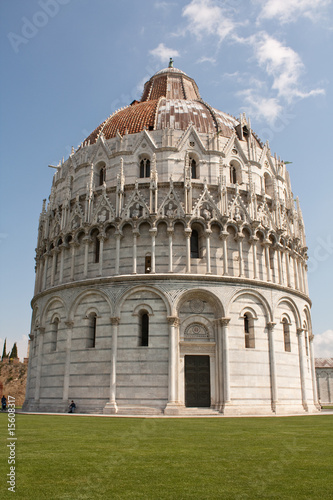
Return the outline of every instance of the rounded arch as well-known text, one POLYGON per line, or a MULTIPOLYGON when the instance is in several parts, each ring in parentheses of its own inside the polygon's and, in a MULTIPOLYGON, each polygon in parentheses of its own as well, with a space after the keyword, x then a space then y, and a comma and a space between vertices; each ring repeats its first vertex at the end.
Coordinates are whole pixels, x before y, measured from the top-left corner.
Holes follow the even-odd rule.
POLYGON ((175 218, 172 222, 172 226, 174 230, 175 229, 175 225, 178 224, 184 225, 183 226, 184 230, 187 227, 186 222, 183 218, 177 217, 179 218, 175 218))
MULTIPOLYGON (((67 308, 65 302, 60 296, 56 295, 56 296, 51 297, 47 303, 45 305, 41 313, 40 320, 40 326, 45 327, 45 324, 48 312, 52 305, 53 307, 57 302, 60 303, 62 309, 63 307, 64 315, 65 319, 67 315, 67 308)), ((54 313, 54 315, 56 314, 58 313, 54 313)))
POLYGON ((74 234, 74 241, 79 244, 81 244, 82 240, 86 235, 85 231, 79 228, 74 234))
POLYGON ((290 316, 290 315, 285 312, 284 311, 281 315, 280 319, 280 323, 284 323, 285 322, 286 324, 291 325, 292 323, 290 316))
POLYGON ((234 222, 228 221, 225 227, 226 232, 227 231, 229 227, 233 229, 235 232, 236 235, 238 233, 238 229, 237 225, 234 222))
POLYGON ((254 308, 253 308, 250 306, 247 306, 243 307, 240 313, 239 318, 243 318, 246 314, 248 314, 254 319, 258 319, 258 317, 257 313, 254 308))
POLYGON ((244 167, 242 163, 239 158, 233 157, 232 157, 229 163, 230 171, 230 183, 233 184, 241 184, 243 183, 242 174, 244 167))
POLYGON ((166 308, 167 316, 171 316, 171 305, 166 295, 158 289, 153 286, 149 285, 138 285, 131 288, 122 294, 118 300, 115 309, 115 316, 121 317, 120 316, 123 305, 128 298, 133 294, 140 292, 145 292, 149 291, 149 292, 154 293, 162 300, 166 308))
POLYGON ((272 318, 273 318, 271 306, 269 304, 266 298, 259 292, 255 290, 243 289, 234 293, 230 299, 226 309, 226 314, 229 315, 232 304, 243 295, 248 295, 253 297, 260 301, 261 304, 265 312, 267 322, 272 322, 272 318))
MULTIPOLYGON (((293 313, 296 326, 297 329, 302 327, 301 326, 301 319, 298 308, 295 302, 289 297, 283 296, 278 301, 275 308, 274 309, 274 318, 276 315, 276 310, 284 304, 286 304, 289 309, 293 313)), ((276 319, 280 320, 280 317, 276 319)))
POLYGON ((182 294, 180 294, 174 303, 172 309, 172 316, 178 316, 179 311, 184 303, 190 298, 193 299, 198 298, 200 299, 205 298, 210 300, 215 306, 216 313, 216 317, 219 318, 224 317, 224 313, 225 309, 219 297, 215 295, 212 291, 205 289, 199 289, 195 288, 193 289, 184 291, 182 294))
POLYGON ((137 227, 139 230, 140 232, 140 226, 143 226, 141 225, 146 224, 150 226, 150 229, 154 228, 153 227, 152 222, 146 219, 139 221, 137 225, 137 227))
POLYGON ((303 307, 303 312, 302 316, 303 316, 307 324, 308 331, 310 336, 312 336, 312 324, 310 310, 308 306, 306 304, 304 308, 303 307))
POLYGON ((139 316, 144 310, 148 315, 149 316, 153 316, 154 314, 153 310, 151 306, 145 302, 143 302, 138 305, 137 305, 133 311, 132 315, 135 316, 139 316))
MULTIPOLYGON (((113 310, 111 301, 107 294, 103 291, 99 289, 93 288, 82 291, 76 298, 75 298, 71 305, 69 309, 68 316, 69 321, 73 321, 74 319, 75 313, 82 300, 87 296, 92 295, 92 294, 101 296, 105 301, 107 304, 109 308, 109 313, 111 318, 113 315, 113 310)), ((91 309, 97 309, 92 306, 91 305, 91 309)))
POLYGON ((241 226, 240 230, 240 234, 241 232, 245 237, 246 235, 247 232, 250 239, 253 235, 253 231, 249 224, 246 222, 241 226))
POLYGON ((273 181, 271 176, 266 170, 263 177, 264 184, 265 194, 271 197, 273 197, 273 181))
MULTIPOLYGON (((121 235, 124 229, 128 225, 133 231, 133 222, 129 220, 125 220, 120 224, 118 229, 121 235)), ((143 220, 145 221, 141 221, 141 223, 144 222, 150 223, 149 221, 143 220)))
POLYGON ((98 235, 100 232, 100 227, 98 225, 94 225, 89 228, 88 235, 89 237, 93 237, 94 235, 98 235))

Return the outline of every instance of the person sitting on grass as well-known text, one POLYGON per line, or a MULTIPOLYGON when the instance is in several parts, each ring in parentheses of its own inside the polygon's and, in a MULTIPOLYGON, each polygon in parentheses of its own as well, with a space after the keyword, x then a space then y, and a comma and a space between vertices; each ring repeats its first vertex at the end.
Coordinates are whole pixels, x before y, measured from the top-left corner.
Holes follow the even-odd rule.
POLYGON ((3 395, 1 399, 2 409, 2 411, 6 411, 6 405, 7 401, 5 395, 3 395))
POLYGON ((72 400, 69 406, 69 412, 67 413, 74 413, 76 406, 73 400, 72 400))

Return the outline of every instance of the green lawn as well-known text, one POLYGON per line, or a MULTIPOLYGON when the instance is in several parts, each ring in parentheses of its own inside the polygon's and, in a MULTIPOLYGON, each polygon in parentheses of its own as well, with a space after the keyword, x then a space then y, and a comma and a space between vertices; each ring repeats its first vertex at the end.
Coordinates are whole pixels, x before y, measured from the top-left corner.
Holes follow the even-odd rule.
POLYGON ((225 500, 270 499, 317 499, 326 500, 333 497, 333 415, 316 416, 275 418, 163 419, 101 418, 97 417, 25 415, 16 415, 16 494, 6 491, 6 475, 9 471, 7 441, 7 414, 1 414, 0 419, 1 453, 1 498, 32 499, 136 499, 176 499, 221 499, 225 500))

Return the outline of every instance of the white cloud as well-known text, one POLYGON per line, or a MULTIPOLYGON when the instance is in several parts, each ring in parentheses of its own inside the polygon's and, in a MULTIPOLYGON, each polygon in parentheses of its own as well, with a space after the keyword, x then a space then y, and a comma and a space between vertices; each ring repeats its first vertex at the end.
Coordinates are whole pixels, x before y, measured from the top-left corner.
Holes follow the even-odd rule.
POLYGON ((198 59, 197 63, 211 62, 209 63, 214 64, 216 63, 216 59, 212 57, 208 57, 202 56, 202 57, 198 59))
POLYGON ((306 92, 302 91, 299 87, 299 80, 304 70, 304 66, 299 55, 290 47, 285 45, 265 32, 261 32, 249 38, 253 45, 255 57, 259 65, 265 70, 267 74, 273 78, 272 89, 277 91, 278 96, 284 98, 289 104, 296 98, 305 98, 314 95, 324 93, 323 89, 317 89, 306 92))
POLYGON ((333 330, 327 330, 322 333, 314 335, 314 354, 316 358, 326 358, 333 357, 333 330))
POLYGON ((176 3, 172 2, 161 1, 157 1, 154 3, 154 7, 157 9, 161 9, 165 11, 166 11, 176 5, 176 3))
POLYGON ((192 0, 188 5, 184 7, 182 15, 188 19, 187 30, 199 38, 206 34, 211 35, 218 35, 219 41, 223 41, 235 28, 235 24, 233 20, 226 15, 222 8, 214 4, 214 2, 210 0, 192 0))
POLYGON ((283 109, 277 98, 269 97, 265 97, 259 94, 256 89, 251 88, 238 93, 244 96, 244 101, 246 104, 244 111, 251 117, 255 118, 259 120, 264 120, 272 125, 282 113, 283 109))
POLYGON ((260 3, 262 6, 262 10, 259 16, 259 19, 277 19, 282 23, 297 21, 299 17, 307 17, 314 21, 318 19, 321 16, 323 8, 331 4, 332 0, 256 0, 256 3, 260 3))
POLYGON ((180 53, 176 50, 167 47, 162 43, 160 43, 156 48, 149 51, 149 53, 161 61, 161 62, 165 62, 169 61, 170 57, 180 57, 180 53))

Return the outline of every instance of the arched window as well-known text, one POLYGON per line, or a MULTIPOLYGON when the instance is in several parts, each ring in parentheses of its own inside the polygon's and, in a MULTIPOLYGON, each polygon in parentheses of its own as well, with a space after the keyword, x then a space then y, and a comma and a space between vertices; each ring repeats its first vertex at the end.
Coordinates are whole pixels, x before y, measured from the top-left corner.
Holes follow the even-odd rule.
POLYGON ((251 314, 249 313, 245 313, 244 316, 244 326, 245 344, 245 348, 253 348, 255 347, 254 326, 253 318, 251 314))
POLYGON ((106 168, 104 165, 101 169, 100 167, 99 174, 99 186, 102 186, 103 184, 106 180, 106 168))
POLYGON ((190 240, 190 244, 191 258, 199 258, 199 236, 198 231, 194 229, 191 234, 190 240))
POLYGON ((272 180, 270 176, 266 171, 264 175, 264 180, 265 194, 272 197, 273 195, 273 184, 272 180))
POLYGON ((51 325, 51 332, 50 347, 50 351, 52 352, 56 351, 57 347, 57 341, 59 326, 59 318, 56 317, 52 322, 51 325))
POLYGON ((192 179, 196 179, 198 178, 197 175, 198 174, 197 169, 197 164, 195 160, 195 159, 191 158, 193 159, 190 158, 191 176, 192 179))
POLYGON ((231 184, 236 184, 237 182, 237 174, 236 167, 234 165, 230 165, 230 180, 231 184))
POLYGON ((94 312, 88 316, 88 330, 87 347, 90 348, 95 348, 96 343, 97 325, 97 316, 94 312))
POLYGON ((284 350, 287 352, 291 352, 290 334, 290 330, 288 320, 285 318, 283 318, 282 322, 283 326, 284 344, 284 350))
POLYGON ((148 346, 149 344, 149 316, 147 312, 143 310, 140 314, 140 323, 139 342, 139 346, 148 346))
POLYGON ((150 162, 149 158, 142 158, 140 162, 140 178, 143 178, 150 177, 150 162))

